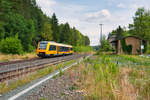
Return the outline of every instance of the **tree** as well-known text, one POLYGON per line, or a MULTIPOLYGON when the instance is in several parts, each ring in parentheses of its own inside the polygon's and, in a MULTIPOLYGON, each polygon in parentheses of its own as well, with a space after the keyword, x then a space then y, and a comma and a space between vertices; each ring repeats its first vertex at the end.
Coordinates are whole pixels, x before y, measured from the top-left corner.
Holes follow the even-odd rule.
POLYGON ((134 19, 134 25, 133 23, 134 27, 135 28, 133 28, 135 33, 134 34, 139 37, 142 37, 143 39, 150 40, 150 27, 149 29, 150 21, 150 11, 146 11, 146 9, 144 8, 140 8, 136 11, 134 19))
POLYGON ((55 14, 55 13, 52 15, 51 22, 53 34, 53 39, 55 42, 59 42, 60 41, 59 38, 59 31, 58 20, 55 14))
POLYGON ((73 44, 74 46, 78 46, 82 45, 82 38, 80 32, 77 30, 76 29, 74 26, 72 35, 73 37, 73 42, 74 40, 73 44))
POLYGON ((60 40, 63 44, 64 43, 71 44, 71 40, 70 42, 71 36, 71 31, 70 27, 68 23, 66 23, 63 27, 60 34, 61 35, 60 40))
POLYGON ((88 37, 88 36, 83 37, 85 38, 85 42, 84 40, 85 44, 85 46, 86 46, 90 45, 90 41, 88 37))
POLYGON ((100 47, 99 52, 104 51, 108 51, 112 50, 112 49, 108 40, 107 40, 105 35, 103 35, 102 38, 100 47))
POLYGON ((44 30, 42 36, 42 37, 45 42, 46 40, 49 41, 53 39, 51 25, 49 23, 45 23, 44 26, 44 30))
POLYGON ((122 38, 122 35, 124 31, 121 27, 122 26, 119 26, 116 31, 117 38, 118 40, 122 38))

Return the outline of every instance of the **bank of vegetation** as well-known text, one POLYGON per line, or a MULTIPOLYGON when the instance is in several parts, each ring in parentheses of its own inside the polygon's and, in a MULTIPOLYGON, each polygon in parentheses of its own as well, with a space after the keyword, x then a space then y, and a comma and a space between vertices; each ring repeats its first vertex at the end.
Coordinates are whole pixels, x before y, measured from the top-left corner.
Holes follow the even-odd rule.
POLYGON ((150 98, 150 93, 149 95, 150 89, 149 85, 150 83, 150 79, 149 81, 150 73, 150 66, 149 68, 150 63, 150 59, 138 56, 124 55, 106 55, 100 54, 102 55, 97 55, 90 58, 89 58, 83 62, 77 67, 76 66, 74 70, 79 71, 79 79, 75 82, 77 87, 84 92, 85 99, 90 100, 144 100, 149 100, 150 98))
POLYGON ((32 52, 35 48, 37 45, 38 41, 53 41, 61 43, 69 44, 75 46, 86 46, 90 44, 89 37, 85 36, 78 30, 74 27, 70 27, 69 23, 61 24, 57 18, 55 12, 52 16, 48 16, 44 14, 40 8, 36 3, 36 0, 0 0, 0 47, 0 51, 4 53, 21 54, 24 52, 32 52))

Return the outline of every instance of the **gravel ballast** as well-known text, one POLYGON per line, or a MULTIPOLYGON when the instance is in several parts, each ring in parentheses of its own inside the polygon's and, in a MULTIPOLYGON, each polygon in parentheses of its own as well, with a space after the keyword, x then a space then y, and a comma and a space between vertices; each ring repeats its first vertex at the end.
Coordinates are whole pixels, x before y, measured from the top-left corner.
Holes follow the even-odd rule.
POLYGON ((84 99, 83 92, 80 91, 76 89, 75 84, 74 86, 74 82, 78 79, 78 73, 75 72, 73 73, 71 75, 74 74, 71 77, 70 74, 66 72, 64 75, 60 76, 59 75, 55 78, 52 79, 48 81, 44 84, 43 84, 39 90, 33 92, 29 95, 24 98, 26 100, 82 100, 84 99))

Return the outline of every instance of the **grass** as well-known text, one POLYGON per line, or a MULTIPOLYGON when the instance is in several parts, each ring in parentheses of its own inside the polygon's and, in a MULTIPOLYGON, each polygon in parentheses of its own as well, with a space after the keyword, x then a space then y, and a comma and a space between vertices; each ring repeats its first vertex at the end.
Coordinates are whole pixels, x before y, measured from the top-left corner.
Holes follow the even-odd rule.
POLYGON ((99 58, 101 57, 97 57, 93 59, 89 59, 85 60, 83 64, 79 67, 80 69, 81 76, 79 80, 80 81, 82 85, 81 88, 86 91, 87 91, 88 95, 86 98, 86 99, 93 100, 97 100, 104 99, 108 100, 110 99, 114 99, 115 97, 113 93, 113 89, 118 83, 119 70, 116 64, 111 63, 110 59, 104 56, 105 57, 99 58), (104 62, 107 61, 107 63, 104 62))
POLYGON ((34 52, 32 53, 24 53, 23 55, 19 55, 15 54, 17 55, 9 54, 4 54, 0 53, 0 62, 5 62, 17 60, 28 59, 34 58, 37 57, 36 53, 34 52))
POLYGON ((12 90, 17 88, 18 87, 24 86, 25 85, 31 82, 32 81, 47 75, 51 73, 52 72, 53 72, 58 69, 61 70, 60 75, 63 75, 63 73, 61 69, 66 66, 71 64, 75 62, 77 60, 73 60, 69 61, 59 64, 55 66, 55 65, 47 67, 47 68, 42 69, 30 74, 26 75, 24 75, 24 76, 13 81, 0 83, 0 94, 3 94, 8 92, 12 90))
POLYGON ((88 46, 77 46, 73 47, 74 52, 85 52, 83 53, 88 52, 93 52, 94 51, 92 47, 88 46))
POLYGON ((141 57, 140 56, 122 55, 108 55, 104 54, 106 55, 97 55, 87 59, 83 63, 79 65, 77 70, 78 70, 80 74, 78 75, 80 76, 78 81, 80 85, 79 86, 80 89, 86 91, 85 99, 90 100, 150 100, 150 78, 149 80, 150 74, 150 59, 141 57))

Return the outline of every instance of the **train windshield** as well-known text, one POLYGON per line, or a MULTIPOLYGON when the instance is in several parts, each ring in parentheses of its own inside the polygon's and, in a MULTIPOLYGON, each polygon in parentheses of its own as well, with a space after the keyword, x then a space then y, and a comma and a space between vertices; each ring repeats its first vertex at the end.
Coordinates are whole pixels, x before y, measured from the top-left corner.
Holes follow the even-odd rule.
POLYGON ((47 44, 49 43, 40 42, 39 47, 39 49, 45 50, 47 48, 47 44))

